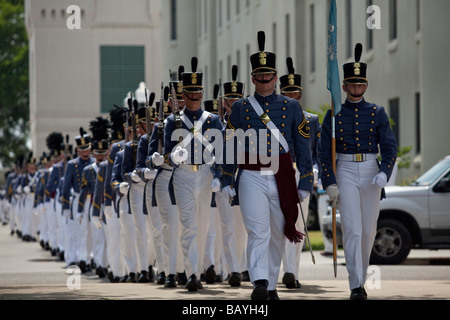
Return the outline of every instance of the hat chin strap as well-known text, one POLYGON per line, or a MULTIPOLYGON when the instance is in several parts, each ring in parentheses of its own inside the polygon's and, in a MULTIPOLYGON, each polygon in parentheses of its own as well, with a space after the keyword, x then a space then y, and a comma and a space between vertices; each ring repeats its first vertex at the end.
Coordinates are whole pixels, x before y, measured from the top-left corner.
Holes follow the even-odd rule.
POLYGON ((194 102, 200 101, 202 99, 196 99, 192 98, 189 94, 186 93, 186 90, 184 93, 186 97, 190 100, 194 102))
POLYGON ((266 84, 271 82, 276 76, 276 74, 273 74, 272 78, 268 80, 259 80, 255 77, 254 77, 256 82, 263 84, 266 84))

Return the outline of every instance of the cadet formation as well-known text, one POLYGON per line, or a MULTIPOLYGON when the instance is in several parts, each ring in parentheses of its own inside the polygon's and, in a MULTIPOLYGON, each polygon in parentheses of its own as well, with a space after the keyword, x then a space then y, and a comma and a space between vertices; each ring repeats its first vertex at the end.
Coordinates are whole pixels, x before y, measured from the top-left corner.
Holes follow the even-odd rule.
POLYGON ((276 288, 281 270, 282 284, 289 288, 301 288, 300 257, 305 240, 309 198, 315 183, 321 182, 333 205, 340 208, 346 264, 349 276, 350 299, 368 299, 364 284, 379 211, 379 202, 396 160, 397 146, 384 108, 365 101, 364 94, 368 86, 367 65, 360 61, 362 47, 358 44, 355 51, 355 62, 345 64, 343 86, 347 98, 336 118, 337 171, 332 170, 331 144, 332 128, 330 111, 320 125, 317 115, 305 112, 300 105, 302 96, 301 75, 296 74, 290 56, 286 60, 287 74, 278 78, 275 53, 265 51, 265 33, 258 32, 259 51, 249 57, 254 95, 244 97, 244 83, 238 81, 238 67, 233 65, 230 82, 215 84, 213 100, 203 100, 203 74, 197 71, 198 60, 193 56, 189 73, 184 66, 178 66, 178 76, 161 83, 159 99, 141 83, 136 91, 128 93, 121 107, 115 105, 107 117, 97 116, 74 137, 76 145, 69 144, 70 136, 54 131, 45 139, 48 150, 39 157, 32 154, 18 157, 13 171, 8 173, 1 194, 1 217, 4 225, 9 224, 11 235, 16 235, 24 241, 38 241, 44 250, 64 261, 67 266, 77 265, 83 273, 92 271, 114 283, 154 283, 169 288, 183 286, 189 291, 200 291, 205 283, 226 282, 233 287, 239 287, 244 280, 254 285, 249 297, 255 300, 279 299, 276 288), (382 161, 376 160, 380 151, 382 161))

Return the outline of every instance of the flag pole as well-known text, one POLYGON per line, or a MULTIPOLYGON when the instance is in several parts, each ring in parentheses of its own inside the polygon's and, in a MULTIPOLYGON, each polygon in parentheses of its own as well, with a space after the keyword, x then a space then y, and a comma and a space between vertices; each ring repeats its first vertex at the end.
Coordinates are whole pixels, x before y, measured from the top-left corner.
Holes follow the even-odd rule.
MULTIPOLYGON (((337 276, 337 246, 336 223, 336 205, 332 205, 332 218, 333 252, 333 261, 334 273, 335 279, 337 276)), ((333 98, 331 104, 332 127, 331 151, 332 155, 332 168, 335 175, 336 177, 336 145, 335 126, 335 122, 334 105, 333 98)))

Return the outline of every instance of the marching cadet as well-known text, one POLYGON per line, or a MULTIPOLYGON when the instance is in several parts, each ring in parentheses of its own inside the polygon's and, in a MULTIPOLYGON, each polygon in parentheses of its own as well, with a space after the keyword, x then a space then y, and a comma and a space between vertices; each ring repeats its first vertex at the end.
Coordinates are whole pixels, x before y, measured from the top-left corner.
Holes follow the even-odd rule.
POLYGON ((50 176, 46 186, 46 192, 50 198, 50 205, 48 208, 56 218, 56 226, 57 230, 56 235, 56 242, 57 244, 56 249, 60 259, 64 260, 65 231, 66 227, 66 219, 62 213, 62 201, 60 200, 62 193, 62 184, 61 182, 63 178, 67 161, 69 161, 74 148, 69 142, 69 135, 66 135, 66 140, 61 143, 59 150, 61 150, 61 156, 57 162, 52 166, 50 176))
POLYGON ((82 235, 86 233, 86 227, 75 220, 76 210, 82 186, 82 173, 84 168, 95 161, 91 156, 91 138, 81 126, 79 135, 75 137, 77 148, 77 157, 67 162, 62 189, 62 205, 63 215, 66 219, 65 246, 65 259, 67 266, 77 263, 82 272, 86 272, 86 261, 77 259, 77 253, 80 247, 82 235))
POLYGON ((92 265, 90 261, 94 260, 96 268, 96 274, 101 278, 105 277, 106 269, 108 265, 108 261, 106 251, 106 243, 105 234, 99 224, 98 220, 94 222, 92 218, 92 205, 98 171, 100 163, 106 158, 108 150, 109 129, 111 125, 108 119, 99 116, 90 122, 89 128, 92 134, 92 154, 95 161, 83 168, 82 175, 82 186, 79 198, 77 210, 77 219, 84 227, 85 235, 84 242, 80 248, 79 260, 84 261, 89 265, 92 265))
POLYGON ((115 205, 120 221, 120 249, 123 255, 124 267, 124 273, 127 275, 122 278, 120 282, 137 282, 138 259, 136 230, 134 220, 132 216, 129 201, 129 183, 124 181, 122 174, 122 168, 124 148, 125 144, 132 140, 132 127, 131 114, 124 114, 125 118, 124 124, 126 127, 124 132, 125 136, 125 139, 121 148, 117 150, 113 164, 113 168, 111 174, 111 186, 113 191, 116 195, 116 201, 115 205))
MULTIPOLYGON (((238 287, 241 283, 241 277, 240 273, 246 270, 246 264, 242 265, 242 260, 245 264, 243 257, 245 254, 245 246, 236 244, 238 241, 245 242, 245 235, 246 233, 239 207, 229 203, 229 199, 220 191, 220 181, 221 169, 218 165, 216 169, 215 179, 218 185, 215 195, 215 201, 220 221, 222 239, 222 244, 224 256, 224 263, 227 270, 230 274, 227 282, 233 287, 238 287)), ((232 68, 232 81, 223 84, 224 93, 223 100, 221 96, 218 102, 224 104, 214 108, 221 118, 227 118, 227 111, 224 112, 224 105, 229 107, 231 112, 232 103, 244 97, 243 96, 244 86, 242 82, 237 82, 238 67, 235 64, 232 68)), ((205 110, 207 106, 205 101, 205 110)))
MULTIPOLYGON (((128 203, 126 199, 122 201, 126 206, 125 211, 124 209, 125 214, 120 215, 119 200, 112 187, 112 173, 117 152, 123 149, 126 139, 125 129, 127 122, 127 109, 123 107, 114 106, 116 107, 110 111, 109 116, 111 124, 111 145, 107 160, 106 170, 104 175, 103 202, 103 211, 107 221, 112 220, 113 229, 118 228, 119 231, 116 235, 113 231, 109 235, 111 245, 116 242, 118 237, 119 244, 114 247, 113 260, 116 261, 118 255, 121 265, 121 269, 117 276, 126 281, 128 272, 126 269, 126 263, 125 256, 127 252, 134 253, 135 259, 137 250, 123 249, 127 247, 123 240, 122 234, 125 229, 126 221, 129 221, 133 228, 131 231, 134 236, 134 222, 132 221, 132 217, 127 214, 128 210, 128 203), (114 227, 116 224, 115 219, 118 219, 118 226, 114 227)), ((116 282, 115 276, 112 282, 116 282)))
POLYGON ((221 178, 223 193, 230 198, 237 196, 248 235, 247 256, 250 279, 254 286, 251 299, 255 300, 278 299, 276 287, 284 246, 284 236, 296 243, 302 240, 302 234, 295 229, 295 224, 298 214, 298 203, 306 198, 312 190, 313 182, 312 164, 309 140, 302 137, 308 133, 302 110, 298 106, 298 101, 276 94, 275 87, 277 81, 276 54, 265 51, 265 32, 259 31, 258 36, 259 51, 250 57, 252 68, 252 81, 255 86, 255 94, 234 103, 227 124, 224 148, 228 147, 227 143, 242 134, 248 137, 240 141, 245 147, 245 152, 234 157, 227 155, 221 178), (297 167, 300 172, 300 177, 297 188, 291 155, 291 151, 295 156, 297 167), (234 180, 237 162, 240 162, 236 180, 234 180))
POLYGON ((176 278, 178 278, 178 284, 185 285, 187 281, 182 260, 182 253, 179 238, 179 229, 180 231, 178 209, 174 199, 168 191, 173 168, 163 156, 165 118, 172 114, 173 106, 176 103, 181 111, 184 107, 185 103, 182 94, 182 89, 183 85, 181 76, 184 71, 184 67, 179 65, 178 74, 178 81, 171 81, 171 86, 175 91, 175 97, 170 91, 168 105, 162 104, 157 102, 156 114, 159 120, 155 122, 149 141, 148 152, 146 160, 147 167, 151 169, 157 169, 156 175, 153 181, 153 187, 152 200, 157 207, 160 215, 162 225, 161 226, 165 264, 164 272, 166 276, 165 287, 177 287, 176 278))
MULTIPOLYGON (((239 205, 234 203, 229 204, 233 207, 235 227, 234 230, 235 238, 238 262, 238 269, 240 273, 241 281, 249 281, 247 266, 246 248, 247 238, 247 234, 239 205)), ((226 124, 231 113, 231 110, 233 103, 243 98, 245 89, 244 83, 235 81, 237 80, 238 68, 237 66, 232 66, 232 82, 227 82, 223 84, 224 93, 223 100, 224 113, 223 117, 224 123, 225 121, 224 127, 226 130, 226 124)))
POLYGON ((34 207, 36 186, 38 181, 37 176, 37 167, 36 158, 33 157, 32 151, 27 159, 26 166, 26 172, 22 175, 20 184, 23 196, 21 200, 23 204, 22 211, 22 241, 36 241, 37 234, 36 221, 34 212, 34 207))
MULTIPOLYGON (((145 185, 143 195, 143 211, 147 216, 147 228, 149 247, 149 264, 149 273, 154 274, 153 265, 156 259, 156 265, 158 269, 156 279, 158 284, 164 284, 166 280, 164 269, 166 264, 163 252, 162 228, 160 215, 157 206, 153 204, 152 197, 153 191, 153 184, 157 171, 156 169, 151 169, 146 166, 146 160, 148 152, 150 134, 153 124, 151 120, 154 116, 154 108, 152 108, 154 97, 154 93, 148 94, 148 90, 142 81, 136 93, 136 99, 139 104, 137 123, 139 127, 140 135, 136 159, 136 167, 134 171, 145 185)), ((162 92, 164 105, 167 105, 168 94, 168 90, 167 86, 162 92)), ((141 274, 140 279, 143 282, 150 281, 150 275, 141 274)))
POLYGON ((51 253, 54 257, 57 253, 58 244, 57 237, 58 216, 53 208, 52 198, 52 194, 48 187, 52 174, 55 164, 59 162, 62 158, 61 147, 64 142, 64 138, 61 132, 52 132, 46 139, 46 144, 50 152, 48 162, 47 176, 43 182, 45 183, 43 187, 44 199, 43 207, 42 211, 44 216, 47 218, 48 238, 49 245, 51 248, 51 253))
POLYGON ((108 172, 109 167, 112 171, 111 157, 111 152, 114 148, 114 156, 121 145, 122 139, 124 136, 123 121, 126 110, 117 107, 109 113, 109 119, 111 123, 111 141, 104 141, 109 147, 105 160, 100 163, 95 185, 95 189, 93 199, 92 216, 92 220, 94 224, 98 229, 104 229, 105 235, 107 255, 109 263, 111 269, 108 273, 108 278, 111 282, 118 283, 126 274, 122 261, 122 257, 120 247, 120 220, 115 210, 113 210, 112 203, 114 196, 110 183, 111 179, 111 172, 108 172), (106 229, 100 220, 100 217, 105 220, 106 229))
POLYGON ((39 240, 41 247, 45 250, 50 250, 49 237, 48 226, 49 222, 49 218, 45 210, 45 186, 48 179, 49 173, 49 169, 51 164, 49 158, 45 152, 40 156, 39 167, 37 174, 37 181, 34 202, 34 212, 38 217, 39 223, 38 228, 39 236, 39 240))
POLYGON ((211 168, 213 161, 214 151, 210 142, 214 137, 209 133, 209 129, 217 129, 221 136, 222 125, 218 116, 202 110, 201 106, 203 97, 202 73, 197 72, 197 57, 191 59, 192 72, 186 72, 182 73, 183 83, 183 97, 185 101, 185 107, 183 111, 175 110, 173 114, 168 117, 164 130, 164 155, 168 157, 170 163, 173 167, 172 180, 173 191, 179 211, 179 216, 181 224, 181 245, 184 258, 186 275, 189 277, 186 286, 189 291, 196 291, 202 288, 199 278, 203 268, 206 240, 210 217, 210 198, 203 196, 211 192, 212 175, 211 168))
POLYGON ((376 231, 380 199, 383 194, 382 190, 388 182, 395 164, 397 155, 397 144, 389 123, 389 119, 383 107, 365 101, 364 96, 368 86, 367 71, 367 64, 360 62, 362 51, 362 45, 358 43, 355 48, 355 61, 343 65, 344 76, 343 89, 346 93, 347 98, 340 111, 335 116, 336 150, 336 174, 332 171, 331 136, 331 110, 327 112, 322 124, 322 130, 319 147, 319 157, 321 164, 321 178, 323 186, 334 206, 339 205, 339 210, 343 235, 343 244, 346 262, 346 267, 349 275, 350 299, 355 300, 367 299, 367 294, 364 288, 370 256, 376 231), (376 156, 380 150, 382 160, 380 164, 376 156))
MULTIPOLYGON (((129 183, 129 203, 136 230, 138 259, 140 274, 137 282, 146 282, 153 281, 153 273, 154 275, 153 265, 155 261, 155 249, 153 241, 148 241, 151 235, 152 223, 148 212, 150 208, 146 208, 145 195, 146 182, 143 181, 136 170, 137 166, 138 150, 140 138, 146 133, 146 112, 145 108, 139 108, 137 100, 129 98, 129 103, 132 120, 133 131, 132 135, 133 137, 129 142, 125 144, 122 163, 122 175, 125 182, 129 183)), ((153 174, 149 168, 148 174, 153 174)), ((147 150, 145 150, 145 155, 147 154, 147 150)), ((145 156, 143 156, 144 160, 145 163, 145 156)))
MULTIPOLYGON (((301 284, 298 280, 299 273, 300 257, 303 248, 304 242, 304 238, 300 243, 295 244, 285 240, 285 251, 283 257, 283 267, 285 272, 282 279, 283 284, 288 288, 301 288, 301 284)), ((301 102, 303 89, 301 85, 301 74, 295 74, 292 58, 290 56, 286 59, 288 74, 280 77, 280 93, 283 95, 301 102)), ((307 112, 303 110, 303 114, 306 120, 306 125, 309 129, 309 137, 304 137, 310 139, 314 178, 314 183, 317 183, 319 163, 318 162, 318 143, 320 135, 320 124, 318 115, 307 112)), ((303 221, 307 221, 308 211, 310 196, 307 196, 301 204, 301 214, 305 216, 297 218, 296 226, 297 230, 306 230, 303 221)), ((296 171, 297 179, 299 172, 296 171)))

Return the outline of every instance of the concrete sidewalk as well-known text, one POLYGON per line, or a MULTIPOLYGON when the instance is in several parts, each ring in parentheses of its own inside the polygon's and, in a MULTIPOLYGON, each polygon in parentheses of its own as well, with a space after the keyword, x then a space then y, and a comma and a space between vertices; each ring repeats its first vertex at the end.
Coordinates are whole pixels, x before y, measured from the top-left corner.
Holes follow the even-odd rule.
MULTIPOLYGON (((232 288, 225 282, 211 285, 205 284, 203 289, 193 293, 188 291, 183 287, 169 288, 153 283, 149 284, 129 283, 111 283, 105 278, 101 279, 92 272, 80 275, 79 282, 73 281, 75 275, 66 273, 65 263, 41 248, 38 242, 24 242, 16 236, 9 235, 9 226, 0 226, 0 300, 152 300, 249 300, 252 289, 250 282, 243 282, 240 288, 232 288), (71 288, 78 284, 80 289, 71 288)), ((431 251, 427 250, 413 250, 407 262, 399 266, 379 266, 379 288, 366 287, 370 300, 421 300, 450 299, 450 250, 431 251)), ((318 252, 314 252, 316 263, 312 263, 311 254, 307 251, 303 251, 300 265, 302 289, 286 289, 281 282, 282 270, 280 274, 280 280, 277 290, 281 300, 348 300, 349 292, 343 253, 340 249, 338 257, 338 275, 334 279, 332 258, 323 256, 318 252)))

